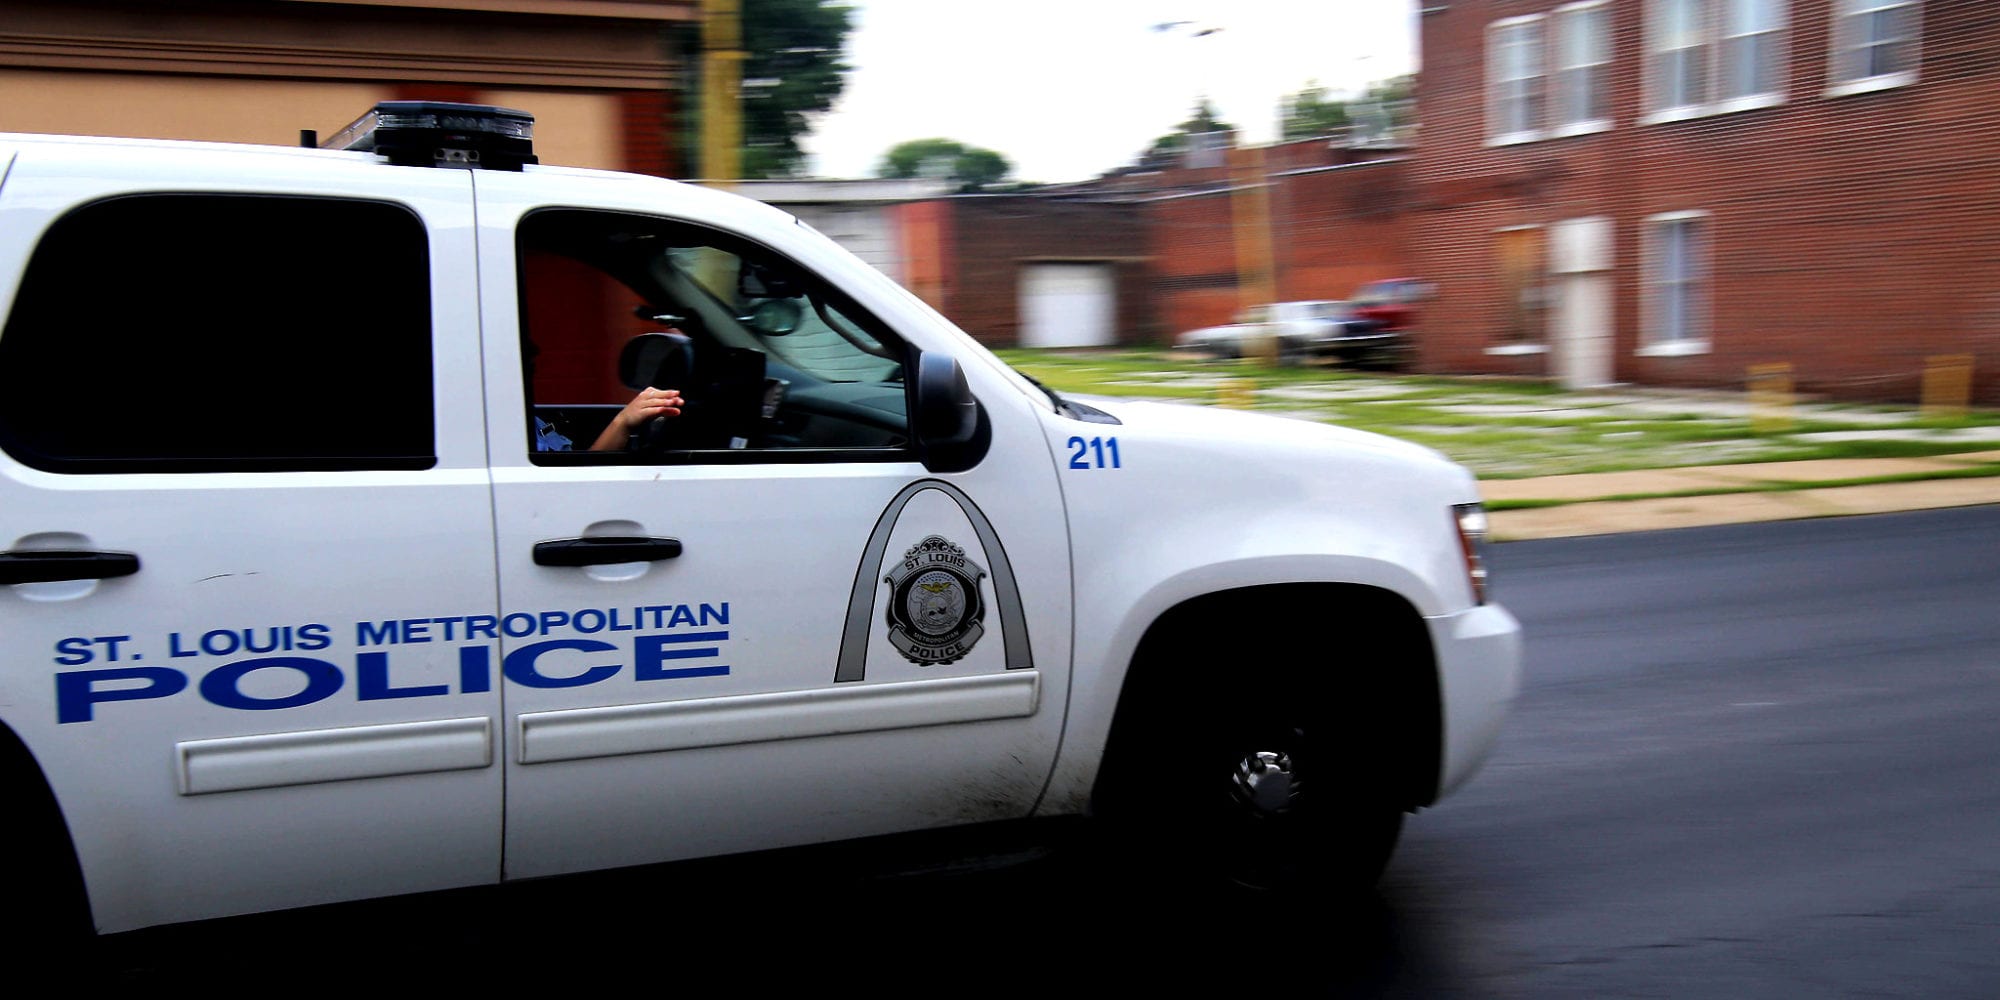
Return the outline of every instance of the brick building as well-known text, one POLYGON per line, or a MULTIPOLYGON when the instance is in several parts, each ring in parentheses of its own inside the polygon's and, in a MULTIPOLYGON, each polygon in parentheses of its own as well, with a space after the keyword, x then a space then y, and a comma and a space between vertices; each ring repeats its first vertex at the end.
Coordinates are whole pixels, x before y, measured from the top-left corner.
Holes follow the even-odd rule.
POLYGON ((383 99, 465 100, 521 108, 537 116, 536 148, 542 162, 672 175, 685 169, 678 109, 689 62, 698 0, 176 0, 9 0, 0 7, 0 130, 289 144, 307 127, 329 135, 383 99))
POLYGON ((1268 251, 1271 272, 1267 293, 1258 292, 1244 240, 1259 238, 1239 216, 1245 209, 1242 183, 1190 192, 1158 194, 1145 201, 1153 279, 1152 291, 1161 321, 1149 339, 1166 342, 1179 331, 1227 322, 1253 299, 1284 301, 1348 298, 1365 281, 1409 275, 1415 222, 1408 196, 1409 162, 1396 155, 1372 160, 1330 147, 1333 158, 1353 161, 1294 167, 1277 158, 1278 169, 1268 169, 1263 188, 1269 206, 1268 251))
POLYGON ((900 225, 906 242, 906 284, 982 341, 995 346, 1072 346, 1169 343, 1179 331, 1228 322, 1245 306, 1266 301, 1345 298, 1365 281, 1408 273, 1414 217, 1409 209, 1407 165, 1396 149, 1352 147, 1319 139, 1278 144, 1255 151, 1215 148, 1211 164, 1120 172, 1094 181, 1020 194, 959 196, 903 206, 900 225), (1262 199, 1269 223, 1257 225, 1254 195, 1262 199))
POLYGON ((1982 0, 1455 0, 1426 4, 1421 20, 1424 63, 1418 94, 1420 131, 1411 192, 1421 215, 1414 259, 1440 293, 1427 307, 1420 363, 1430 370, 1551 374, 1574 386, 1622 382, 1725 387, 1742 385, 1749 365, 1789 362, 1802 389, 1856 398, 1915 398, 1927 358, 1972 355, 1977 399, 2000 403, 2000 100, 2000 3, 1982 0))
POLYGON ((905 284, 973 336, 991 346, 1093 346, 1134 342, 1149 324, 1145 242, 1141 213, 1131 202, 1094 196, 1016 194, 1008 195, 964 195, 902 205, 900 223, 904 241, 905 284))

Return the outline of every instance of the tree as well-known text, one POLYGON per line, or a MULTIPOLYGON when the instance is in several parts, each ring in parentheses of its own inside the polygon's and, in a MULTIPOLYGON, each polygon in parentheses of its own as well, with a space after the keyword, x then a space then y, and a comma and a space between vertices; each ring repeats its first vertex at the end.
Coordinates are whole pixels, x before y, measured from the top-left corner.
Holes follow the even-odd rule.
POLYGON ((1298 93, 1283 97, 1281 104, 1281 137, 1288 140, 1344 135, 1350 124, 1348 109, 1343 103, 1332 98, 1327 88, 1312 80, 1298 93))
POLYGON ((1175 164, 1190 145, 1189 136, 1213 133, 1228 133, 1233 135, 1228 144, 1233 145, 1234 126, 1219 119, 1215 108, 1207 97, 1199 97, 1188 119, 1176 126, 1175 130, 1154 140, 1140 158, 1139 164, 1142 169, 1158 169, 1175 164))
POLYGON ((743 65, 743 176, 752 179, 796 174, 805 157, 797 141, 811 129, 811 116, 829 110, 843 89, 848 67, 841 57, 846 38, 853 26, 853 8, 826 0, 741 0, 742 43, 747 56, 743 65))
POLYGON ((1355 138, 1360 142, 1393 141, 1406 138, 1415 124, 1416 100, 1416 77, 1407 74, 1369 85, 1365 93, 1350 106, 1355 138))
POLYGON ((1004 180, 1012 170, 1012 164, 1002 155, 992 150, 942 138, 904 141, 886 152, 876 170, 878 176, 889 178, 938 177, 956 182, 963 193, 981 191, 1004 180))

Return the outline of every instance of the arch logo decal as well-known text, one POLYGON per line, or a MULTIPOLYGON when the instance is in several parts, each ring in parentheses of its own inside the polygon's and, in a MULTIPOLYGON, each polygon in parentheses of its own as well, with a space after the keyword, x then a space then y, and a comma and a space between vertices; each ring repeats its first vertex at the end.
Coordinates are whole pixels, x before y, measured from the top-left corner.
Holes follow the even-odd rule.
POLYGON ((906 660, 919 666, 951 664, 964 658, 997 627, 1001 649, 1000 659, 1005 670, 1031 669, 1034 665, 1018 582, 993 525, 965 492, 941 480, 922 480, 903 487, 879 517, 862 555, 850 597, 834 681, 864 681, 871 641, 886 624, 888 643, 906 660), (899 559, 888 549, 907 508, 921 498, 920 508, 930 510, 905 526, 899 559), (958 527, 932 522, 939 511, 954 507, 957 513, 944 518, 958 527), (958 533, 969 528, 969 537, 958 533))

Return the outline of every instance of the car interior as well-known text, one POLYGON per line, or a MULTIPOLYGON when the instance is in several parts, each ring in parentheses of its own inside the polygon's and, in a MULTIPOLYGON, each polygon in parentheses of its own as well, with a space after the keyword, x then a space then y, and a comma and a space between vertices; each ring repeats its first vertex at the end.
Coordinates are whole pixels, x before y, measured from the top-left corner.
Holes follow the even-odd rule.
POLYGON ((532 450, 546 425, 570 444, 568 450, 535 450, 537 463, 785 460, 819 457, 900 457, 910 450, 905 345, 824 282, 770 250, 704 227, 642 216, 578 210, 545 210, 526 217, 517 231, 527 387, 534 419, 527 422, 532 450), (682 413, 631 435, 622 452, 584 452, 637 390, 647 387, 679 389, 686 401, 682 413))

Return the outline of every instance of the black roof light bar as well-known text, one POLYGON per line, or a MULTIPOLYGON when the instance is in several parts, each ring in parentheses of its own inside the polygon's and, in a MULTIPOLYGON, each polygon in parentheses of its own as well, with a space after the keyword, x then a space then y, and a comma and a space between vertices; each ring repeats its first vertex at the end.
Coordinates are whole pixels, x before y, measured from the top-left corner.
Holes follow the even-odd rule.
POLYGON ((375 152, 397 165, 519 171, 526 164, 538 163, 532 144, 534 117, 527 112, 493 106, 430 101, 384 101, 319 145, 324 148, 375 152))

